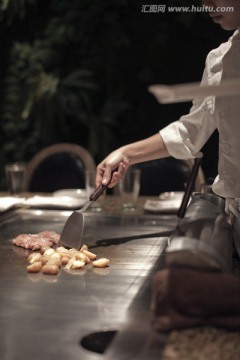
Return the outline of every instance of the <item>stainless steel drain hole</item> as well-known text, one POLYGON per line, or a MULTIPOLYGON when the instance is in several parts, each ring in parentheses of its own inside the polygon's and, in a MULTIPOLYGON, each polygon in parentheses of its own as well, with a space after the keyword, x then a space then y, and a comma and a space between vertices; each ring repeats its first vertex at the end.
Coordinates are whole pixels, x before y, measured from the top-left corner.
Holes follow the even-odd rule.
POLYGON ((117 332, 116 330, 110 330, 108 331, 102 331, 91 333, 83 337, 80 342, 81 346, 86 349, 93 352, 103 354, 107 348, 110 344, 117 332))

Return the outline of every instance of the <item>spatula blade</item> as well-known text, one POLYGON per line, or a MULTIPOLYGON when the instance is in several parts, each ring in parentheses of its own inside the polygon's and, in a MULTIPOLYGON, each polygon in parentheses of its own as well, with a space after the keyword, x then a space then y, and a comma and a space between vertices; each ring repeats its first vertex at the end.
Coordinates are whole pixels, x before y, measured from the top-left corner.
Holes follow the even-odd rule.
POLYGON ((92 203, 98 199, 98 198, 103 192, 107 187, 111 180, 111 177, 106 185, 102 185, 104 184, 99 185, 90 196, 88 201, 84 204, 81 210, 73 212, 68 219, 65 224, 60 237, 60 244, 68 248, 75 248, 79 250, 81 246, 82 236, 83 236, 84 222, 84 218, 83 213, 90 207, 92 203))
POLYGON ((62 231, 60 238, 60 244, 65 247, 68 248, 74 248, 78 250, 80 249, 82 240, 84 224, 84 217, 83 213, 76 211, 74 211, 70 216, 66 222, 62 231))

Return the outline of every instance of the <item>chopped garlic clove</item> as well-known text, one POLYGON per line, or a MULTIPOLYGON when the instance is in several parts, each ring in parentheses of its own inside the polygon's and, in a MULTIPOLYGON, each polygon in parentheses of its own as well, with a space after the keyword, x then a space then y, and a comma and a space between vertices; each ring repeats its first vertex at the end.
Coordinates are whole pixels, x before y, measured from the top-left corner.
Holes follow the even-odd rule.
POLYGON ((92 263, 94 267, 104 267, 109 266, 110 260, 106 258, 101 258, 99 259, 92 262, 92 263))

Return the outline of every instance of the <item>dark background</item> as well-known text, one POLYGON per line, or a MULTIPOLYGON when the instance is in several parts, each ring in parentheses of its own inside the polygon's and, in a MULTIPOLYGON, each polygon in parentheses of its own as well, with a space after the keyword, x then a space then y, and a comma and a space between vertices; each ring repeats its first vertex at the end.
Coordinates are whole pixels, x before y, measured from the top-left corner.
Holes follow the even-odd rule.
MULTIPOLYGON (((11 161, 28 160, 41 148, 57 142, 73 142, 88 148, 97 162, 118 146, 152 135, 164 126, 188 112, 191 103, 160 105, 147 90, 149 85, 158 83, 171 84, 200 81, 207 53, 229 37, 232 33, 224 31, 217 25, 213 24, 207 15, 199 12, 142 12, 142 5, 168 4, 174 6, 200 6, 200 2, 196 0, 189 1, 181 0, 147 2, 130 0, 72 0, 11 0, 7 3, 0 1, 0 43, 1 49, 0 62, 0 122, 1 126, 0 139, 0 190, 5 189, 4 164, 11 161)), ((218 155, 217 134, 214 134, 203 149, 204 154, 203 167, 207 177, 215 177, 217 170, 217 159, 218 155)))

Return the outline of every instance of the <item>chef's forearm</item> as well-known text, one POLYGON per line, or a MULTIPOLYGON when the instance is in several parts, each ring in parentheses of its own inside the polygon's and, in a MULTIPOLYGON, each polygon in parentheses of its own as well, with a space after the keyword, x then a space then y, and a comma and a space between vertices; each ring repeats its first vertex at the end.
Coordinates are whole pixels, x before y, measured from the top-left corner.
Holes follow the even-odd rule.
POLYGON ((164 143, 160 134, 161 133, 156 134, 143 140, 139 141, 124 146, 120 149, 128 160, 130 165, 147 161, 153 160, 170 156, 164 143))

